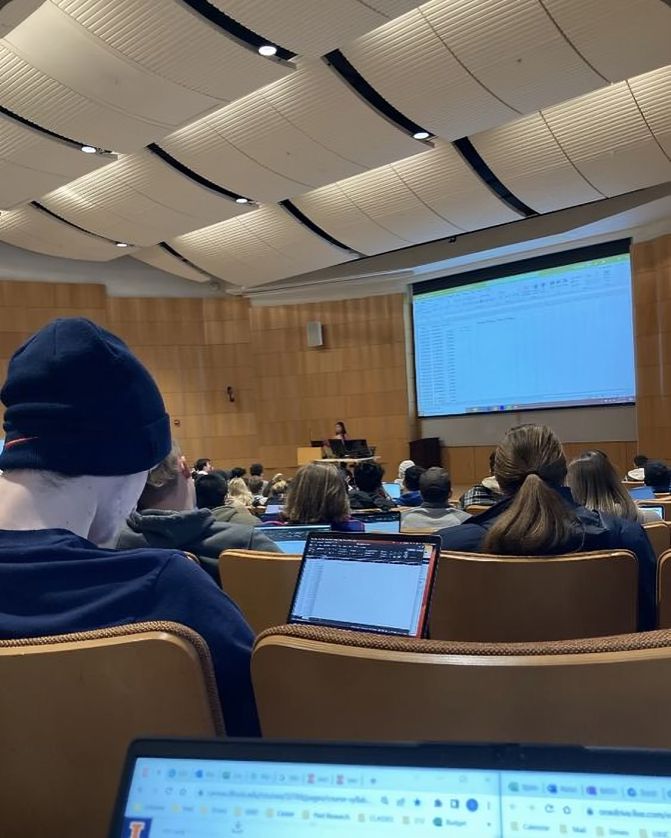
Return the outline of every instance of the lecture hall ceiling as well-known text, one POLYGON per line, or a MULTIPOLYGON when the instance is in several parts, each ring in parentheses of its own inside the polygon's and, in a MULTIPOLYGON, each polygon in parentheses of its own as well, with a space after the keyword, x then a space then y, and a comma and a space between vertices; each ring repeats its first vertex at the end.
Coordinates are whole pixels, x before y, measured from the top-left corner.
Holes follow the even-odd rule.
POLYGON ((622 195, 671 181, 671 6, 663 0, 431 0, 421 5, 409 0, 12 0, 0 4, 0 242, 50 256, 101 262, 130 257, 196 283, 218 278, 236 293, 338 265, 622 195))

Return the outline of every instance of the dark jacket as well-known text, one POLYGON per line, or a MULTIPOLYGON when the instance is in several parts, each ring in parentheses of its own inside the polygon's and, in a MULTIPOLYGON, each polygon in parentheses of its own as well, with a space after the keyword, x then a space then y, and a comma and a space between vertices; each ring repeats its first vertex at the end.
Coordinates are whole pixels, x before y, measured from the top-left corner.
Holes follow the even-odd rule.
POLYGON ((255 527, 217 522, 209 509, 195 509, 181 512, 174 512, 163 510, 145 510, 141 512, 133 512, 120 532, 117 541, 117 547, 121 549, 131 549, 146 547, 183 550, 194 554, 202 561, 203 566, 214 579, 218 582, 218 556, 225 549, 245 549, 280 552, 276 544, 255 527))
POLYGON ((21 638, 64 634, 147 621, 174 621, 190 627, 202 636, 210 649, 228 735, 258 735, 258 725, 250 675, 250 662, 253 634, 238 608, 194 562, 176 551, 147 549, 127 551, 102 549, 67 530, 51 529, 31 531, 0 531, 0 638, 21 638))
MULTIPOLYGON (((637 556, 639 571, 639 630, 653 630, 656 626, 656 558, 646 534, 640 525, 622 518, 591 511, 575 503, 568 488, 557 489, 575 514, 577 519, 572 537, 555 553, 599 551, 622 548, 630 550, 637 556)), ((443 549, 479 553, 485 535, 499 516, 511 503, 511 497, 505 499, 461 525, 439 531, 443 549)))
POLYGON ((422 503, 422 497, 419 490, 412 491, 409 491, 401 494, 397 501, 397 506, 402 507, 419 507, 422 503))
POLYGON ((375 492, 371 493, 356 489, 349 493, 349 500, 351 509, 379 509, 385 511, 395 508, 396 502, 390 498, 381 489, 375 492))

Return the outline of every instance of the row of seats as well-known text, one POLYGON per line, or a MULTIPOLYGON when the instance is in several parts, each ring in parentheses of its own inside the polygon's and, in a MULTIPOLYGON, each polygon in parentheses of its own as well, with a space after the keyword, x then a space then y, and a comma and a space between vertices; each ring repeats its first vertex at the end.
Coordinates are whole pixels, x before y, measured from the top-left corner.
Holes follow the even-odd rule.
MULTIPOLYGON (((284 624, 257 637, 252 660, 252 675, 263 735, 272 738, 390 741, 409 740, 581 743, 598 746, 671 747, 671 728, 667 723, 671 689, 671 630, 578 640, 495 644, 423 640, 284 624)), ((139 736, 212 736, 224 734, 211 658, 203 639, 191 630, 173 623, 146 623, 50 638, 0 641, 0 658, 3 676, 0 692, 4 760, 13 767, 0 784, 3 838, 36 835, 70 834, 104 835, 125 751, 130 740, 139 736)))
MULTIPOLYGON (((602 636, 636 631, 637 620, 638 565, 633 553, 622 550, 549 557, 517 557, 442 552, 432 598, 430 634, 433 639, 498 642, 561 640, 573 638, 602 636)), ((222 586, 238 604, 255 633, 286 622, 300 566, 300 556, 229 549, 220 555, 219 569, 222 586)), ((669 545, 671 530, 664 522, 645 525, 664 548, 658 555, 658 626, 671 628, 671 552, 669 545)))

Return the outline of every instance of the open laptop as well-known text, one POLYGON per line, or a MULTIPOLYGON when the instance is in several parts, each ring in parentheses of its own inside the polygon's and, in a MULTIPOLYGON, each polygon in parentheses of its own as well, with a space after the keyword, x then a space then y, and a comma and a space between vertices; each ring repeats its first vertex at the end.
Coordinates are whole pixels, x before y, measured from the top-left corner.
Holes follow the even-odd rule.
POLYGON ((337 438, 329 439, 326 447, 327 451, 333 456, 330 458, 343 459, 348 457, 345 444, 341 439, 337 438))
POLYGON ((364 524, 365 532, 392 533, 398 533, 400 530, 400 511, 359 512, 352 510, 353 517, 364 524))
POLYGON ((440 538, 430 535, 389 535, 369 533, 330 533, 309 534, 287 622, 416 637, 427 636, 430 600, 440 552, 440 538))
POLYGON ((285 553, 302 555, 304 551, 309 533, 319 532, 330 532, 332 528, 328 525, 302 525, 298 526, 263 526, 258 528, 269 538, 276 543, 279 548, 285 553))
POLYGON ((344 444, 348 456, 354 458, 365 458, 371 456, 371 451, 366 439, 352 439, 350 440, 346 440, 344 444))
POLYGON ((628 491, 633 500, 655 500, 655 495, 652 488, 649 486, 642 486, 629 489, 628 491))
POLYGON ((383 487, 387 494, 391 499, 396 500, 400 498, 401 494, 401 486, 397 483, 393 482, 389 483, 383 483, 383 487))
POLYGON ((443 834, 468 838, 517 838, 525 835, 570 836, 627 836, 631 838, 668 837, 671 831, 671 752, 574 748, 471 745, 371 745, 335 743, 298 744, 258 740, 241 741, 143 740, 130 744, 108 838, 217 838, 236 834, 248 838, 421 838, 443 834))

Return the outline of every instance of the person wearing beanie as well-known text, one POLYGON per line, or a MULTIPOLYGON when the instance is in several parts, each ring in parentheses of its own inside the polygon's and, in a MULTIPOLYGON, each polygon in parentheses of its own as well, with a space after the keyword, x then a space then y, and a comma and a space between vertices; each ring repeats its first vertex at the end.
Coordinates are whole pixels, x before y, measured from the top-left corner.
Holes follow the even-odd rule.
POLYGON ((191 627, 205 639, 212 655, 227 732, 231 735, 258 735, 258 723, 249 670, 253 634, 236 605, 196 563, 177 550, 144 549, 121 551, 107 549, 143 491, 149 473, 171 450, 170 422, 155 381, 122 340, 85 318, 53 320, 34 335, 12 356, 0 397, 5 406, 5 444, 0 457, 0 633, 2 639, 66 634, 144 621, 174 621, 191 627))

